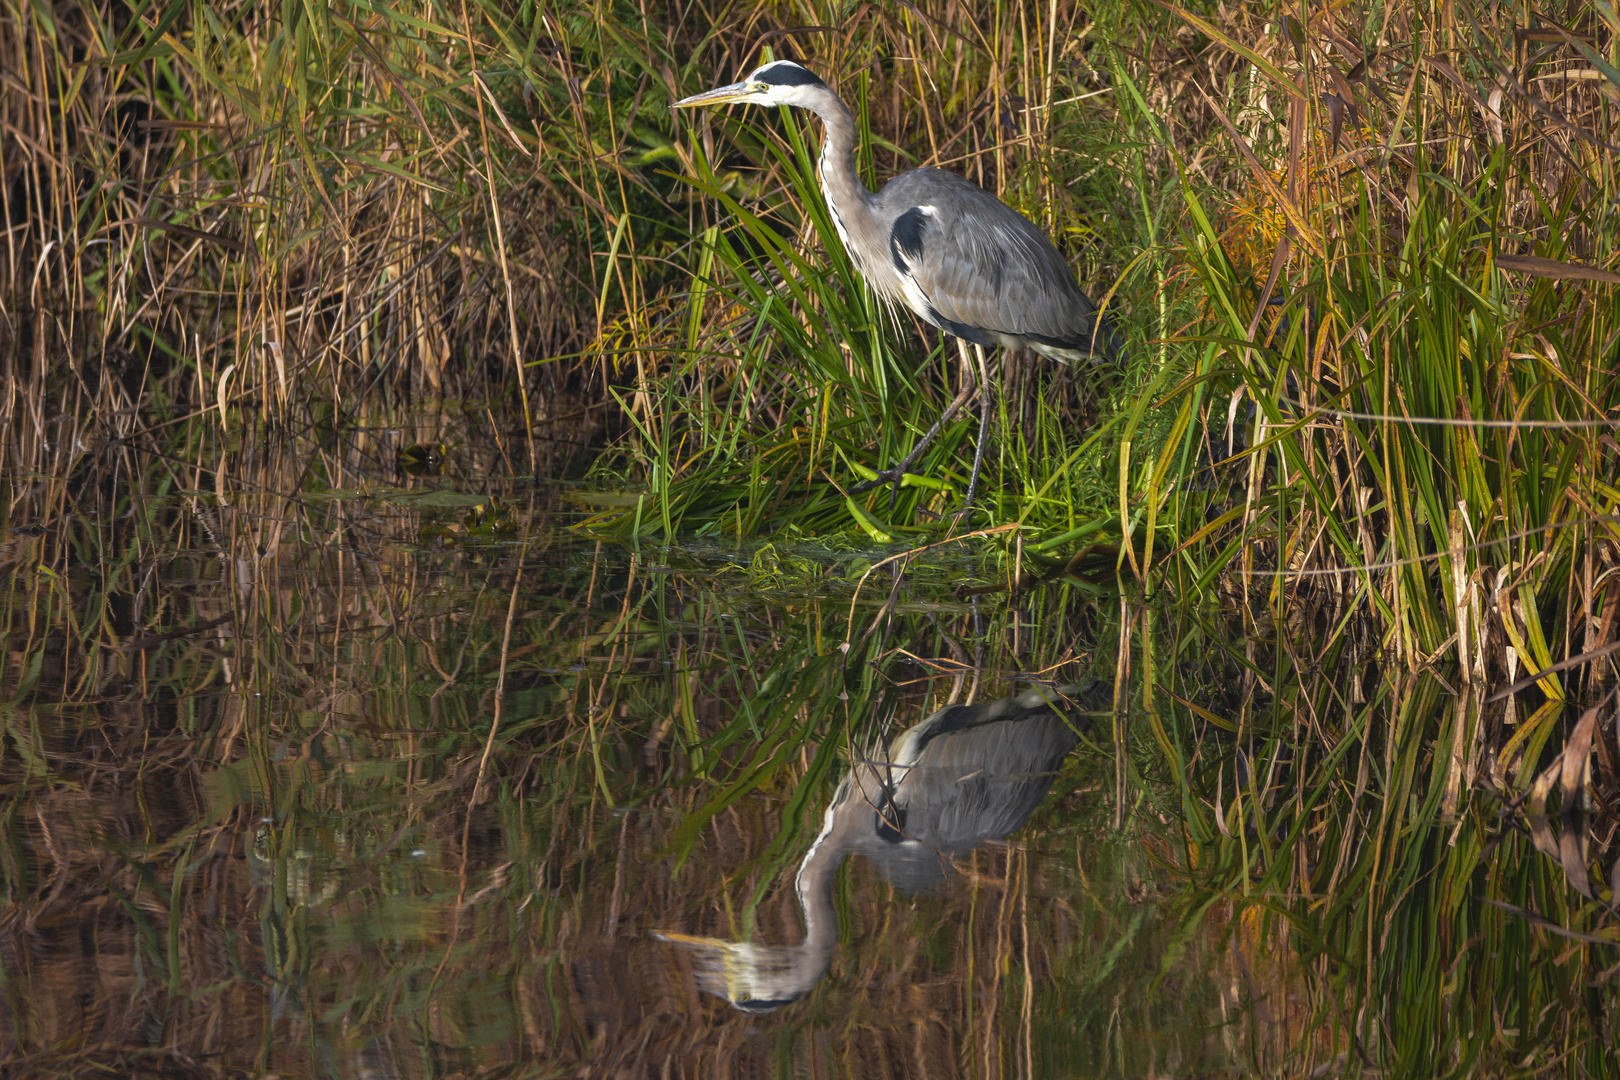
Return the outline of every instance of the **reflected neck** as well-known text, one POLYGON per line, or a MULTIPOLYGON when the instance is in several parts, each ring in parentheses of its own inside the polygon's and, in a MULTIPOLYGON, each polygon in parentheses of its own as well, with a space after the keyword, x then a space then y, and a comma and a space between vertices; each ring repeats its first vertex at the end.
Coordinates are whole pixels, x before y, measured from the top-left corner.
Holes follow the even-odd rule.
POLYGON ((832 897, 838 869, 853 847, 864 811, 870 813, 856 784, 846 776, 825 814, 822 828, 800 866, 795 883, 805 922, 805 938, 801 948, 809 951, 826 953, 828 963, 839 938, 839 921, 832 897))

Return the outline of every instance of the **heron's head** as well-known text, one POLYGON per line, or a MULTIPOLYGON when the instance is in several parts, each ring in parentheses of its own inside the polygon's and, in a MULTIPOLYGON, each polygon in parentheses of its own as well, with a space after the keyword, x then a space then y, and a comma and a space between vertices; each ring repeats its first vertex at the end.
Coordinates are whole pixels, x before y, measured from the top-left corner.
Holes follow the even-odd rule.
POLYGON ((790 61, 774 61, 758 68, 742 81, 710 90, 675 102, 671 108, 688 108, 741 102, 764 105, 794 105, 806 107, 829 89, 822 80, 803 66, 790 61))

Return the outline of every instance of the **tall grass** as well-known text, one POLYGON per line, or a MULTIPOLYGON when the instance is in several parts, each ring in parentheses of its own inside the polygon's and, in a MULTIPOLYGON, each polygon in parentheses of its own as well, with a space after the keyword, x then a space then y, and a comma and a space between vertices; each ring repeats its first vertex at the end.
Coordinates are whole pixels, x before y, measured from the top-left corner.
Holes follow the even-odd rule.
MULTIPOLYGON (((568 445, 601 425, 600 414, 578 409, 585 373, 565 361, 527 368, 532 361, 575 352, 596 334, 594 277, 580 274, 566 252, 589 249, 594 218, 573 213, 579 192, 534 168, 558 133, 536 134, 535 119, 568 101, 559 76, 541 84, 549 97, 524 104, 522 66, 549 62, 539 13, 514 40, 508 20, 482 21, 475 39, 464 6, 421 9, 175 4, 128 7, 122 4, 6 5, 6 251, 4 353, 8 357, 7 468, 65 471, 108 440, 184 434, 214 461, 261 432, 326 430, 361 417, 385 425, 400 407, 424 402, 500 431, 515 471, 566 467, 568 445), (525 45, 520 56, 494 51, 511 41, 525 45)), ((583 149, 567 143, 560 152, 574 162, 583 149)))
MULTIPOLYGON (((1256 189, 1225 225, 1191 187, 1189 262, 1208 296, 1209 333, 1223 340, 1215 363, 1255 411, 1240 543, 1229 543, 1223 556, 1278 612, 1325 590, 1375 614, 1393 654, 1416 668, 1446 653, 1464 683, 1540 669, 1601 646, 1600 598, 1616 556, 1614 435, 1620 400, 1620 279, 1615 262, 1615 166, 1606 80, 1612 69, 1580 38, 1547 30, 1533 46, 1514 25, 1462 5, 1442 4, 1392 15, 1383 32, 1410 46, 1364 65, 1360 91, 1344 78, 1352 62, 1327 28, 1300 44, 1217 32, 1217 46, 1271 55, 1260 81, 1306 120, 1273 136, 1274 178, 1240 129, 1242 104, 1229 102, 1222 123, 1256 175, 1256 189), (1318 118, 1299 87, 1340 94, 1318 118), (1487 103, 1462 73, 1503 84, 1487 103), (1392 94, 1398 84, 1410 87, 1402 108, 1392 94)), ((1594 9, 1581 32, 1613 41, 1612 9, 1594 9)), ((1558 675, 1541 684, 1550 698, 1565 694, 1558 675)))

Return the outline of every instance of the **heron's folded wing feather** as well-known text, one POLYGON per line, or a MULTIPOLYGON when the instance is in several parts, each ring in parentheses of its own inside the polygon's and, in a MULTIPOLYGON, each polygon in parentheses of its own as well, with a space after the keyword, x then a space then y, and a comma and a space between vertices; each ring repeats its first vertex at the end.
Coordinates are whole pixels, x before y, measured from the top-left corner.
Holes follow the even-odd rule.
POLYGON ((911 207, 931 208, 916 257, 907 261, 907 271, 940 317, 951 323, 999 333, 1038 337, 1053 342, 1082 342, 1090 337, 1097 309, 1076 283, 1071 269, 1039 228, 989 193, 956 174, 926 168, 905 174, 886 186, 879 196, 884 218, 894 223, 911 207))

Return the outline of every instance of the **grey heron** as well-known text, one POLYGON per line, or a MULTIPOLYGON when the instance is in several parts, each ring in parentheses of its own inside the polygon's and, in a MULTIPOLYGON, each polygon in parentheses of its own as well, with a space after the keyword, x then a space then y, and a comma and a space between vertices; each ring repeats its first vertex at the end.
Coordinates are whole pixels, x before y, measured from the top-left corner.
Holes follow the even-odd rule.
POLYGON ((1118 350, 1110 330, 1099 322, 1097 307, 1076 283, 1069 266, 1044 232, 1001 200, 960 175, 935 168, 918 168, 892 178, 875 194, 866 189, 855 166, 856 124, 850 109, 828 85, 802 65, 786 60, 763 64, 742 81, 679 100, 673 109, 739 102, 798 106, 817 114, 826 129, 817 171, 832 221, 857 270, 886 304, 903 304, 920 318, 955 338, 963 372, 963 389, 901 463, 858 490, 900 479, 974 390, 974 372, 967 355, 970 344, 977 359, 981 417, 966 505, 971 506, 979 476, 991 408, 991 391, 984 353, 985 347, 1027 348, 1065 363, 1088 356, 1115 359, 1118 350))
POLYGON ((839 866, 850 852, 866 855, 895 887, 913 893, 943 882, 952 858, 1020 829, 1043 800, 1063 759, 1078 742, 1077 730, 1085 709, 1107 703, 1106 686, 1094 681, 1056 690, 1038 688, 990 703, 945 706, 895 738, 887 753, 874 753, 854 762, 825 812, 822 827, 799 866, 794 884, 805 922, 805 937, 797 946, 774 946, 657 932, 655 936, 693 951, 700 988, 748 1012, 770 1012, 807 994, 831 963, 840 931, 831 895, 839 866))

